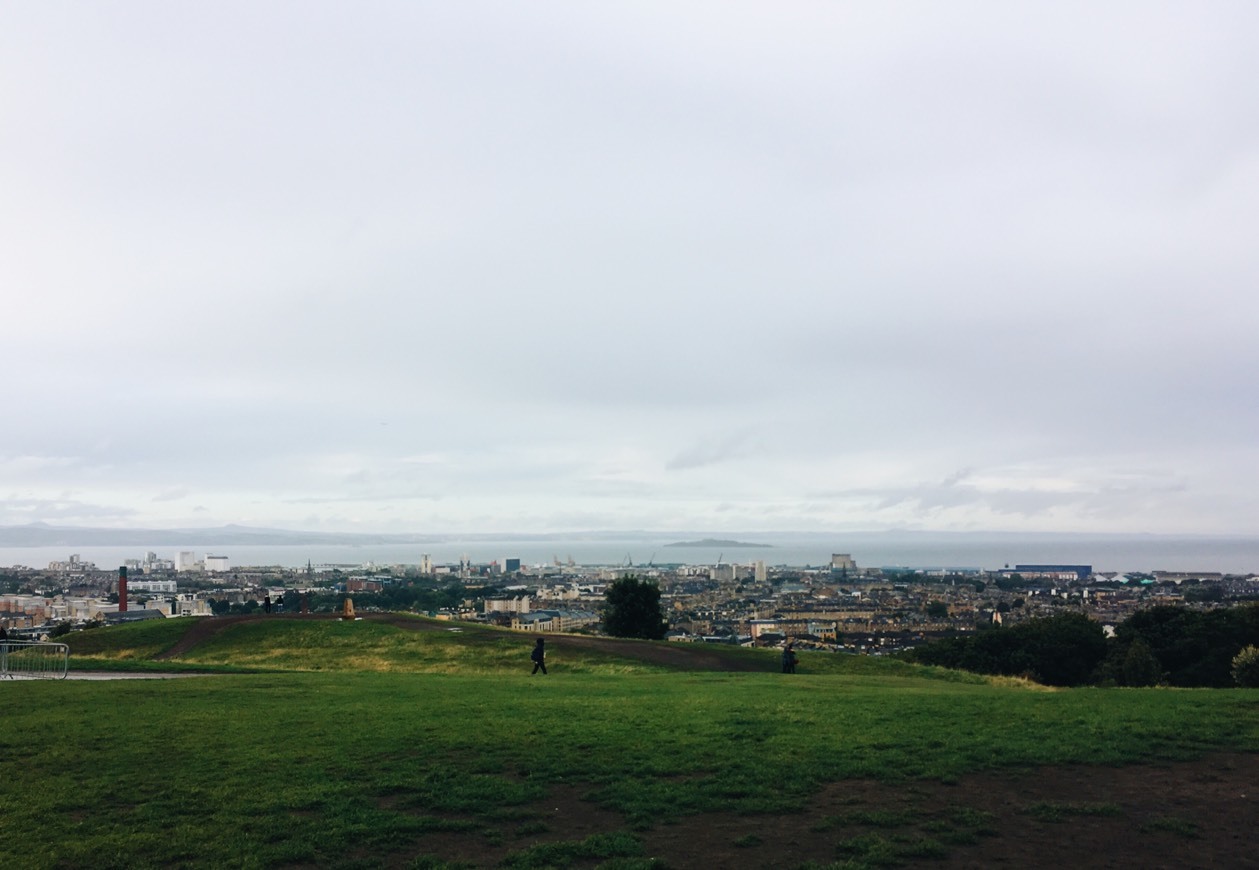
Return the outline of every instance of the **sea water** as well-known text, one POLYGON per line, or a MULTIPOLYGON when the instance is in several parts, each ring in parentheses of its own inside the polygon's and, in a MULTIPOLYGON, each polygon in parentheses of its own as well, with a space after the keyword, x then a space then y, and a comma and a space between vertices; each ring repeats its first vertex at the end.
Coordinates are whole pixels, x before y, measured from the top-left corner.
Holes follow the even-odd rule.
POLYGON ((417 566, 426 554, 435 565, 456 565, 465 558, 474 565, 518 559, 524 567, 563 565, 636 567, 675 565, 749 564, 761 560, 768 566, 828 567, 833 553, 848 553, 859 567, 953 568, 994 570, 1021 564, 1091 565, 1098 572, 1200 571, 1240 574, 1259 573, 1259 538, 1223 537, 1027 535, 843 533, 833 534, 750 534, 731 537, 757 546, 733 546, 721 543, 699 546, 669 546, 681 539, 665 533, 656 538, 645 533, 632 537, 568 538, 450 538, 422 544, 394 543, 353 546, 324 544, 290 545, 103 546, 19 547, 0 548, 0 567, 22 566, 41 569, 74 555, 109 571, 152 550, 160 558, 173 560, 179 550, 227 557, 230 567, 262 566, 417 566))

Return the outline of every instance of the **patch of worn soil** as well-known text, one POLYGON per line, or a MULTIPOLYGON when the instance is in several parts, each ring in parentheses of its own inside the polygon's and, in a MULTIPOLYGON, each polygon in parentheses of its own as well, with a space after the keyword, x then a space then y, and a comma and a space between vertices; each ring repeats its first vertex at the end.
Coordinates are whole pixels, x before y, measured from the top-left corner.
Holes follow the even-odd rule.
MULTIPOLYGON (((548 634, 546 639, 549 652, 567 649, 590 649, 670 667, 689 670, 728 671, 748 671, 765 670, 758 663, 732 659, 721 655, 702 645, 690 644, 672 644, 583 635, 548 634)), ((365 619, 384 622, 403 629, 422 631, 445 630, 446 626, 435 622, 386 613, 364 615, 365 619)), ((461 625, 463 632, 490 631, 461 625)), ((527 640, 531 635, 521 634, 527 640)))
POLYGON ((177 643, 167 650, 154 656, 154 660, 167 660, 176 659, 230 627, 243 622, 267 619, 327 619, 334 618, 332 614, 299 615, 295 614, 281 616, 255 615, 213 616, 199 617, 177 643))
MULTIPOLYGON (((879 866, 951 868, 1259 868, 1259 754, 1216 754, 1198 762, 1122 768, 1071 766, 965 777, 955 784, 928 782, 890 784, 867 781, 839 781, 820 791, 802 812, 787 816, 709 814, 661 820, 649 830, 638 832, 645 854, 676 870, 724 868, 791 868, 856 860, 879 866)), ((583 789, 564 784, 553 789, 547 799, 515 812, 509 821, 493 822, 476 831, 428 835, 394 862, 404 867, 420 855, 480 867, 494 867, 513 852, 544 842, 581 840, 593 834, 628 830, 624 817, 583 799, 583 789)), ((592 859, 572 866, 592 867, 602 862, 592 859)))

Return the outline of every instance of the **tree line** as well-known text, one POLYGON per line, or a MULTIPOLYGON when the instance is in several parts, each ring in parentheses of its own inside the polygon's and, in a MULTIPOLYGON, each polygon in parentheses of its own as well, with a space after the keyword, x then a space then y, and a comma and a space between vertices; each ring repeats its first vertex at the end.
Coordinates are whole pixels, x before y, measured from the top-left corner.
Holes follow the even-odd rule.
POLYGON ((1202 611, 1176 606, 1159 606, 1138 612, 1116 626, 1113 637, 1107 637, 1102 625, 1079 613, 1065 613, 1026 621, 1013 626, 981 629, 972 635, 945 638, 921 646, 906 654, 911 661, 992 675, 1023 676, 1050 686, 1128 686, 1225 687, 1250 684, 1245 661, 1253 657, 1244 652, 1259 645, 1259 604, 1202 611))

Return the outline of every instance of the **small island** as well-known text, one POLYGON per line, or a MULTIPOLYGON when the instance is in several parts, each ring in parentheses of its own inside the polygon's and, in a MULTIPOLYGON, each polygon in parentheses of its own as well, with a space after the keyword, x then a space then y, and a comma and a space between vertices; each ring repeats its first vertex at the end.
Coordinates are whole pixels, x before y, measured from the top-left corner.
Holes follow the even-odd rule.
POLYGON ((670 543, 663 546, 670 547, 701 548, 770 548, 774 545, 761 543, 743 542, 732 540, 706 538, 701 540, 670 543))

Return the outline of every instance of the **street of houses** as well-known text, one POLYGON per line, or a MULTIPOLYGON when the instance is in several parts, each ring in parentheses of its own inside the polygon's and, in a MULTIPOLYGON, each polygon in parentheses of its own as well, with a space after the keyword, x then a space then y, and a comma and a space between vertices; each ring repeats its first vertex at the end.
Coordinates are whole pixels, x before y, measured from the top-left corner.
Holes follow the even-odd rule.
POLYGON ((670 641, 775 646, 791 641, 800 647, 874 654, 891 653, 939 637, 1071 610, 1113 627, 1139 609, 1166 604, 1208 608, 1259 597, 1259 577, 1211 573, 1095 574, 1089 566, 1018 566, 997 571, 862 570, 848 554, 837 554, 830 567, 810 569, 749 565, 618 567, 542 566, 504 571, 497 564, 444 566, 308 566, 302 569, 270 568, 178 568, 149 554, 120 593, 118 574, 72 558, 43 569, 1 568, 0 623, 14 636, 39 636, 89 625, 149 618, 200 617, 278 606, 288 592, 291 612, 299 607, 334 610, 348 596, 359 610, 388 609, 400 589, 454 589, 454 604, 423 611, 438 618, 483 622, 530 633, 598 631, 605 584, 629 573, 658 583, 670 641))

